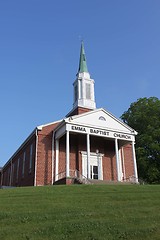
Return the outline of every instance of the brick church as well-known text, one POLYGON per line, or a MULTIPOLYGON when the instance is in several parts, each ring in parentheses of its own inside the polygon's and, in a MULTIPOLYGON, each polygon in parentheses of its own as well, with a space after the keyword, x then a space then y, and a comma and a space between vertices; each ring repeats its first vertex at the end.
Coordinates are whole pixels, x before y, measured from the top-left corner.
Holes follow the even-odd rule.
POLYGON ((87 66, 83 41, 81 45, 79 67, 76 79, 73 84, 74 92, 73 103, 73 107, 63 120, 56 121, 36 127, 33 131, 8 161, 0 170, 1 186, 38 186, 58 184, 87 183, 99 181, 112 182, 133 182, 138 183, 137 167, 136 163, 135 146, 134 148, 136 131, 121 121, 109 112, 102 108, 98 109, 96 107, 94 88, 94 81, 90 76, 87 66))

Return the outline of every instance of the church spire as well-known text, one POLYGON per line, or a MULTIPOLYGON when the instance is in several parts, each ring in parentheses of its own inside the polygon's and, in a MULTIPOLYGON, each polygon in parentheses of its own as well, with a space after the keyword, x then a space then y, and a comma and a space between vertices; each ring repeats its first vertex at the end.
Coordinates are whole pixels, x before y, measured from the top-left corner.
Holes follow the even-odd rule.
POLYGON ((78 72, 76 76, 76 79, 73 84, 74 90, 74 96, 73 109, 80 107, 86 108, 91 110, 96 108, 95 98, 94 89, 94 81, 95 80, 91 79, 87 66, 85 53, 84 48, 84 44, 82 40, 81 45, 80 56, 79 67, 78 72))
POLYGON ((78 73, 87 72, 88 74, 88 71, 86 59, 84 47, 84 44, 82 40, 81 44, 80 57, 79 66, 78 73))

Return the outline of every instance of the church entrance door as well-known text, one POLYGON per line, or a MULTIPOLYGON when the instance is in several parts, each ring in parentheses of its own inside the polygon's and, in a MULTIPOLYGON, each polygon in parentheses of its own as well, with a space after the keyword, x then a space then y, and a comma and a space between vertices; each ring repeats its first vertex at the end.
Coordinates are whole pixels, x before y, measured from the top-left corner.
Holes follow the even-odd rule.
MULTIPOLYGON (((102 156, 100 156, 94 153, 91 153, 90 156, 90 178, 92 179, 96 179, 103 180, 102 163, 102 156)), ((87 155, 86 153, 82 153, 82 175, 87 178, 88 178, 87 169, 87 155)))

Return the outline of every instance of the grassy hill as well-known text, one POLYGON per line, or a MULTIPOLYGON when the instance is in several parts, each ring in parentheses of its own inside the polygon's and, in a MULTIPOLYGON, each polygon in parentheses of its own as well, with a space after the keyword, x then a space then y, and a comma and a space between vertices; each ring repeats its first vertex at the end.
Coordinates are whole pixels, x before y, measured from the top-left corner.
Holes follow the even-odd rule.
POLYGON ((160 186, 140 185, 73 185, 71 186, 29 187, 25 188, 6 189, 0 190, 0 239, 11 240, 28 239, 48 239, 68 239, 99 240, 103 239, 108 240, 117 240, 121 239, 136 240, 160 240, 160 186))

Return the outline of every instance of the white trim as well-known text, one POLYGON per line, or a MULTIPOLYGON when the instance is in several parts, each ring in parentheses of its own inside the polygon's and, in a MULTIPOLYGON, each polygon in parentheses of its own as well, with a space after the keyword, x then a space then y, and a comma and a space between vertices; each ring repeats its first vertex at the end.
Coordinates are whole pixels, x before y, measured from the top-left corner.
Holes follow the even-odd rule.
POLYGON ((123 145, 121 149, 122 153, 121 151, 122 155, 122 159, 123 171, 123 178, 125 181, 126 177, 125 164, 124 154, 124 150, 123 145))
POLYGON ((55 181, 59 180, 58 179, 58 175, 59 161, 59 139, 56 139, 56 158, 55 162, 56 160, 55 165, 55 181))
POLYGON ((70 147, 69 144, 70 146, 69 139, 69 131, 66 131, 66 177, 69 177, 70 175, 70 147))
POLYGON ((54 139, 55 135, 55 131, 53 131, 52 138, 52 184, 53 186, 54 178, 54 143, 55 143, 54 139))
POLYGON ((97 154, 98 168, 98 178, 99 180, 103 180, 103 163, 102 154, 97 153, 99 154, 97 154))
POLYGON ((87 178, 87 154, 83 154, 82 152, 82 175, 87 178))
POLYGON ((87 176, 89 180, 90 178, 90 136, 91 135, 87 134, 87 176))
POLYGON ((57 129, 56 130, 55 138, 58 139, 59 139, 65 134, 67 129, 66 128, 67 125, 62 125, 61 128, 57 129))
MULTIPOLYGON (((103 180, 103 158, 101 158, 105 155, 101 153, 90 152, 90 159, 91 159, 94 157, 96 157, 97 161, 98 171, 98 178, 99 180, 103 180)), ((82 175, 86 177, 87 179, 88 177, 88 167, 87 163, 88 165, 87 158, 87 153, 88 152, 84 151, 79 152, 82 154, 82 175)), ((91 163, 92 161, 90 160, 89 163, 89 172, 90 170, 91 163)), ((90 173, 89 174, 89 179, 90 177, 90 173)))
POLYGON ((116 159, 117 173, 117 181, 120 181, 120 177, 119 168, 119 157, 118 144, 118 140, 119 139, 115 138, 115 147, 116 159))
POLYGON ((55 124, 62 121, 63 119, 62 120, 58 120, 53 122, 42 125, 37 126, 38 129, 41 130, 42 130, 42 128, 50 125, 55 124))
MULTIPOLYGON (((88 112, 83 113, 79 115, 75 115, 67 118, 65 120, 67 123, 70 117, 70 120, 72 120, 83 117, 84 116, 85 116, 98 112, 102 111, 106 114, 112 118, 120 124, 126 128, 130 131, 135 135, 137 135, 137 132, 132 128, 126 124, 116 117, 111 113, 110 112, 105 110, 106 109, 100 108, 99 109, 95 109, 88 112)), ((87 124, 88 126, 90 125, 88 124, 87 124)), ((115 131, 117 130, 115 129, 114 129, 115 131)))
MULTIPOLYGON (((124 140, 130 142, 135 140, 135 135, 130 133, 127 133, 122 131, 110 130, 107 128, 92 127, 87 124, 77 124, 73 122, 74 123, 67 122, 66 125, 66 129, 70 131, 71 132, 79 133, 84 134, 88 134, 96 136, 103 137, 111 139, 115 139, 116 138, 122 140, 124 140)), ((65 129, 63 124, 63 128, 60 128, 64 131, 61 131, 61 135, 63 135, 65 129)))
POLYGON ((36 131, 36 142, 35 155, 35 168, 34 181, 34 186, 38 185, 36 184, 37 176, 37 161, 38 155, 37 157, 38 153, 37 155, 38 145, 38 128, 36 131))
MULTIPOLYGON (((90 152, 90 155, 93 156, 98 156, 96 155, 98 154, 94 152, 90 152)), ((81 151, 80 153, 84 155, 87 155, 87 151, 81 151)), ((99 156, 102 157, 105 155, 101 153, 98 153, 99 156)))
POLYGON ((138 183, 138 179, 137 166, 136 160, 135 149, 134 144, 135 144, 132 140, 132 147, 133 159, 134 167, 134 171, 135 179, 136 183, 138 183))
POLYGON ((122 162, 121 153, 121 149, 118 150, 119 154, 119 170, 120 176, 120 180, 121 182, 123 178, 122 167, 122 162))

